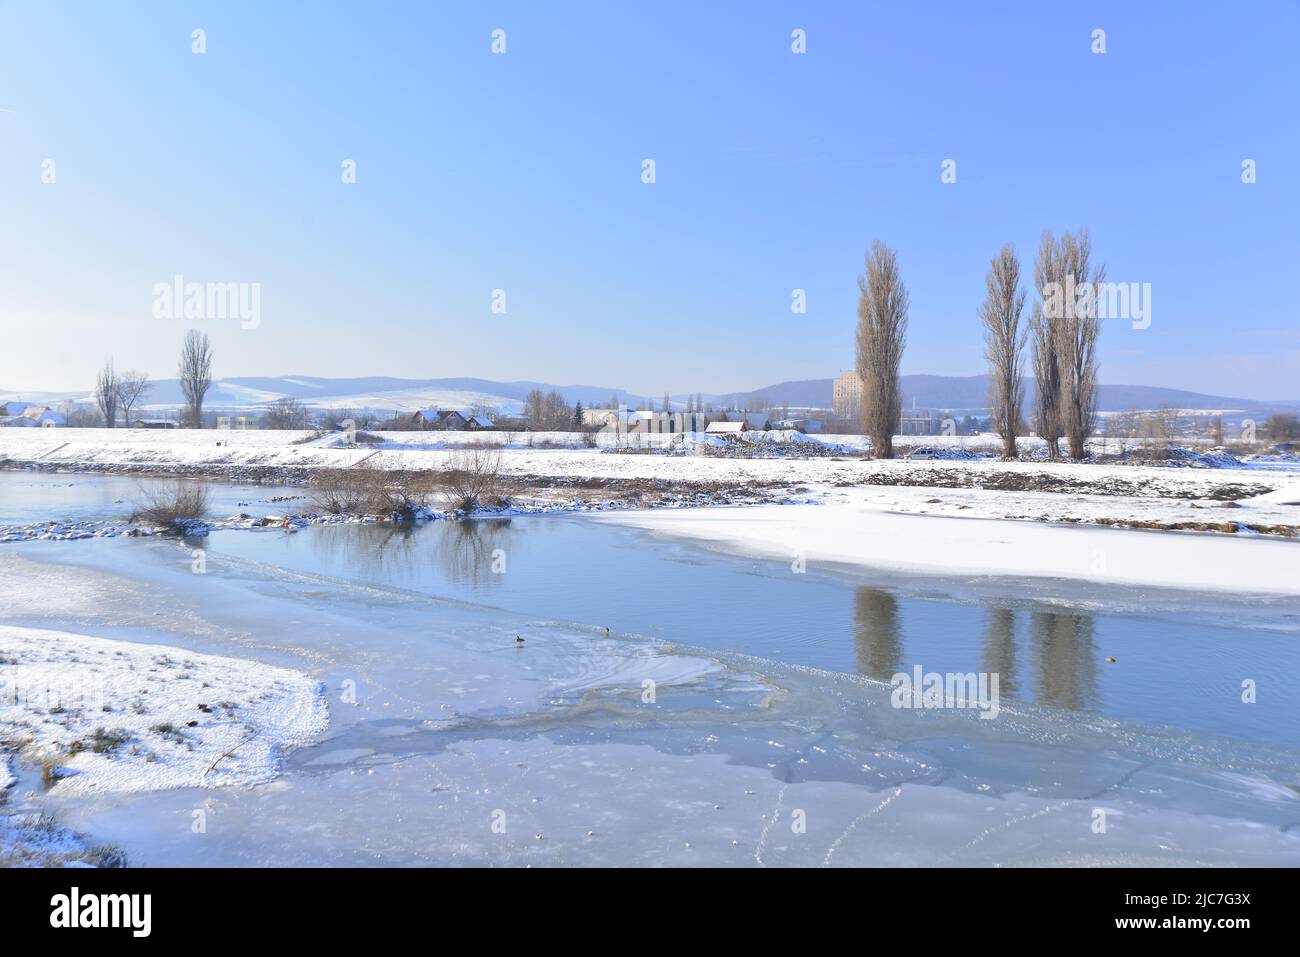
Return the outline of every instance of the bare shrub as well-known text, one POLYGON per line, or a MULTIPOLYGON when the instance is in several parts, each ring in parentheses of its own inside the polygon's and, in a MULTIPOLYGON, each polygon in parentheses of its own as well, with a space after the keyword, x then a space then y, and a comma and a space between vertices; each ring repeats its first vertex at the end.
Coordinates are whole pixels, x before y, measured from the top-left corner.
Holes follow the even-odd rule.
POLYGON ((440 476, 444 502, 449 509, 468 512, 482 505, 494 506, 508 504, 513 484, 501 474, 502 454, 498 447, 476 445, 458 449, 453 456, 450 467, 440 476))
POLYGON ((413 519, 417 512, 429 505, 437 488, 436 473, 425 471, 387 471, 363 465, 354 468, 322 469, 313 472, 308 500, 314 509, 328 514, 385 516, 405 520, 413 519))
POLYGON ((1174 425, 1174 420, 1159 412, 1145 412, 1138 417, 1136 425, 1137 436, 1141 441, 1141 454, 1147 461, 1157 461, 1167 459, 1170 454, 1174 425))
POLYGON ((40 759, 42 787, 46 790, 52 788, 61 777, 65 759, 62 755, 45 755, 40 759))
POLYGON ((424 471, 402 471, 391 474, 385 490, 388 512, 400 520, 412 520, 418 512, 430 506, 438 486, 438 473, 425 469, 424 471))
POLYGON ((352 476, 354 470, 330 468, 313 470, 310 479, 310 488, 307 494, 307 501, 316 511, 328 514, 346 514, 350 512, 356 500, 357 489, 352 476))
POLYGON ((199 482, 179 480, 170 485, 151 488, 142 488, 130 521, 176 528, 203 518, 207 511, 208 503, 208 491, 206 485, 199 482))

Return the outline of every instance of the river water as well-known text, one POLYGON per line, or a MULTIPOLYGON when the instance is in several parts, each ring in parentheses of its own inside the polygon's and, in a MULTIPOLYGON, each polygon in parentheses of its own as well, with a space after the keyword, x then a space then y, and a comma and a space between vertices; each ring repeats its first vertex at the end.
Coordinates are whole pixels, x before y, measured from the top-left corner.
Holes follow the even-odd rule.
MULTIPOLYGON (((40 791, 29 768, 19 783, 34 803, 141 864, 793 864, 1296 863, 1300 858, 1300 724, 1293 689, 1300 673, 1296 612, 1223 599, 1077 589, 1011 582, 991 591, 960 582, 901 580, 823 571, 795 575, 781 563, 724 556, 570 513, 396 527, 376 525, 221 531, 196 542, 122 538, 0 545, 0 568, 16 579, 59 585, 0 598, 0 622, 185 647, 299 668, 325 684, 332 726, 324 742, 291 754, 279 779, 262 787, 85 796, 40 791), (888 679, 919 666, 923 671, 997 674, 1001 709, 990 721, 976 710, 893 708, 888 679), (1254 704, 1242 702, 1242 683, 1253 679, 1261 689, 1254 704), (200 835, 190 825, 197 808, 210 823, 200 835), (203 574, 193 574, 195 548, 203 552, 203 574)), ((55 518, 121 519, 137 491, 137 479, 0 472, 0 525, 55 518)), ((285 488, 214 486, 214 514, 284 512, 285 488)))

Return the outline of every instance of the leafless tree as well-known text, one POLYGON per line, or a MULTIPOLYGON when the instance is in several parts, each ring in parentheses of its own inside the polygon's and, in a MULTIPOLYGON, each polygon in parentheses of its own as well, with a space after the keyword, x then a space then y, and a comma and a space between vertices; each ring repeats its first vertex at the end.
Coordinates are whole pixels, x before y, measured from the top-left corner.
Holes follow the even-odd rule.
POLYGON ((133 370, 129 370, 117 375, 117 402, 121 410, 124 427, 130 427, 132 411, 152 386, 147 374, 133 370))
POLYGON ((899 375, 907 328, 909 297, 900 275, 895 251, 877 240, 866 259, 865 274, 858 279, 860 293, 856 342, 856 365, 862 384, 862 428, 872 443, 872 454, 878 458, 893 458, 893 435, 900 424, 902 403, 899 375))
POLYGON ((1097 344, 1100 336, 1101 320, 1095 296, 1105 277, 1105 266, 1091 264, 1091 246, 1088 231, 1084 229, 1075 234, 1063 234, 1059 248, 1060 263, 1066 291, 1075 289, 1080 293, 1072 304, 1066 296, 1062 319, 1053 326, 1056 343, 1055 349, 1060 377, 1060 395, 1059 404, 1061 428, 1067 438, 1070 458, 1078 462, 1085 457, 1085 444, 1095 429, 1097 398, 1097 344))
POLYGON ((178 376, 185 402, 181 421, 188 428, 202 428, 202 410, 205 396, 212 383, 211 367, 212 353, 207 335, 191 329, 185 336, 178 371, 178 376))
MULTIPOLYGON (((1054 325, 1058 320, 1047 314, 1041 301, 1034 301, 1030 323, 1032 342, 1032 363, 1035 379, 1035 421, 1037 433, 1045 440, 1049 458, 1056 459, 1060 456, 1059 441, 1062 432, 1059 406, 1060 392, 1060 374, 1054 325)), ((1050 286, 1061 282, 1061 269, 1056 241, 1049 230, 1042 235, 1035 263, 1034 276, 1035 286, 1040 296, 1046 296, 1050 286)))
POLYGON ((113 365, 113 360, 109 357, 97 376, 95 392, 96 403, 103 417, 107 428, 115 428, 119 401, 118 378, 113 365))
POLYGON ((1023 365, 1021 355, 1027 334, 1020 324, 1026 294, 1020 289, 1020 266, 1013 244, 1006 244, 992 261, 986 277, 986 298, 979 310, 985 329, 985 354, 990 367, 989 395, 993 428, 1002 438, 1004 460, 1016 457, 1016 429, 1020 422, 1023 397, 1023 365))
POLYGON ((533 389, 526 396, 524 406, 524 416, 528 422, 529 428, 535 431, 566 431, 570 429, 573 421, 573 409, 567 403, 562 394, 555 390, 545 393, 538 389, 533 389))
POLYGON ((1168 458, 1173 434, 1173 420, 1163 411, 1148 411, 1139 414, 1136 425, 1136 431, 1142 447, 1142 453, 1147 460, 1154 461, 1168 458))
POLYGON ((103 427, 103 416, 95 409, 83 406, 74 408, 66 415, 67 427, 78 428, 103 427))
POLYGON ((266 427, 273 430, 302 430, 310 427, 310 418, 307 408, 299 401, 291 397, 284 397, 268 405, 265 417, 266 427))
POLYGON ((524 402, 523 415, 531 428, 535 430, 544 428, 546 396, 540 389, 534 388, 528 392, 524 402))
POLYGON ((1263 429, 1270 439, 1277 442, 1292 440, 1300 436, 1300 423, 1295 412, 1281 411, 1270 415, 1264 423, 1263 429))

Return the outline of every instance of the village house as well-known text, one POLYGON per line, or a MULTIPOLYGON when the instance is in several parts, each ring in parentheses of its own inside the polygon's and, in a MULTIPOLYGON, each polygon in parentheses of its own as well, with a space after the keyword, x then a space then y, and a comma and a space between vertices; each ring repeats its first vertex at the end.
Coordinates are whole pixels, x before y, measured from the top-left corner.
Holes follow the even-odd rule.
POLYGON ((131 428, 142 429, 175 429, 179 425, 174 421, 162 419, 136 419, 131 424, 131 428))
POLYGON ((456 410, 441 410, 434 408, 416 410, 411 419, 412 425, 418 429, 438 431, 459 431, 465 428, 467 421, 466 417, 456 410))
POLYGON ((705 430, 706 434, 725 436, 738 436, 749 428, 746 422, 742 421, 733 422, 729 421, 713 421, 708 424, 705 430))
POLYGON ((415 411, 410 418, 412 427, 423 430, 442 431, 474 431, 492 429, 495 424, 489 417, 455 410, 442 410, 430 408, 415 411))
POLYGON ((60 413, 45 406, 22 402, 7 402, 0 405, 0 427, 21 428, 44 427, 62 427, 66 425, 66 418, 60 413))

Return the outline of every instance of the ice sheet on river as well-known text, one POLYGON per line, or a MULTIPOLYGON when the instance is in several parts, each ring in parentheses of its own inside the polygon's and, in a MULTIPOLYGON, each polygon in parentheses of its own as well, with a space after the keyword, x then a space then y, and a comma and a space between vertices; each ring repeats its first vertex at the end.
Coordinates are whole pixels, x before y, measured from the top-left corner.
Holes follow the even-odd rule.
POLYGON ((199 653, 238 656, 307 672, 325 683, 332 722, 323 742, 291 753, 280 778, 259 787, 94 796, 49 791, 46 803, 70 826, 123 847, 137 864, 699 864, 703 865, 1300 864, 1300 809, 1295 752, 1004 702, 997 720, 981 720, 974 712, 896 710, 883 682, 606 633, 602 625, 537 620, 394 588, 367 586, 209 555, 205 574, 192 574, 190 552, 166 542, 107 540, 65 549, 26 545, 0 552, 0 576, 42 585, 0 594, 0 622, 177 646, 199 653), (205 834, 190 829, 196 808, 205 813, 205 834))

